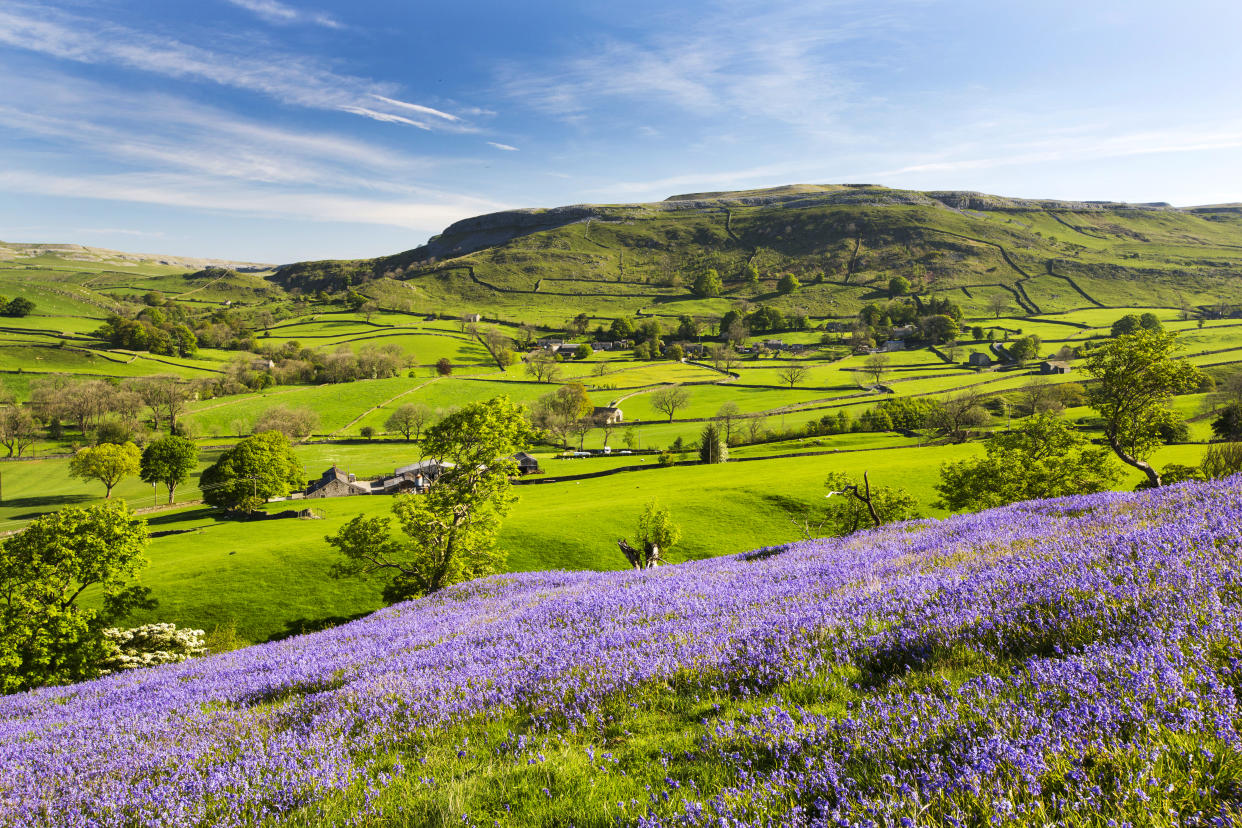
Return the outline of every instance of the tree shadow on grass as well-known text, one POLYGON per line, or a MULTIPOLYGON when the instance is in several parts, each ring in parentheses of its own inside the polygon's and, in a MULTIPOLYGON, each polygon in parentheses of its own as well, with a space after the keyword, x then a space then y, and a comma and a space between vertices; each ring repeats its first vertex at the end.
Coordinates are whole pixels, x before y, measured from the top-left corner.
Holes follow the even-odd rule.
POLYGON ((317 632, 345 624, 371 615, 374 611, 366 611, 346 616, 327 616, 315 619, 300 618, 286 622, 284 630, 273 634, 266 640, 269 642, 283 640, 294 636, 317 632))
POLYGON ((79 504, 97 499, 93 496, 82 494, 67 494, 65 495, 49 495, 33 497, 15 498, 6 498, 0 501, 0 506, 23 509, 27 508, 35 510, 30 512, 13 515, 11 519, 20 520, 36 518, 48 512, 64 507, 79 504))
POLYGON ((187 511, 164 513, 147 518, 148 526, 153 527, 218 517, 220 516, 216 509, 208 507, 187 511))

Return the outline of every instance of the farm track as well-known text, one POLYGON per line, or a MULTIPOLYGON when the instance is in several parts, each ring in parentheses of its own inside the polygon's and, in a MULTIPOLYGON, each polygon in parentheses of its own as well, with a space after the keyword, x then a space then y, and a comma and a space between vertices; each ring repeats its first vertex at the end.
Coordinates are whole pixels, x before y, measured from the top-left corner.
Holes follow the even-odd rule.
POLYGON ((414 387, 406 390, 368 409, 358 416, 340 428, 326 435, 329 438, 342 432, 354 425, 375 411, 405 396, 423 388, 437 381, 441 377, 434 377, 414 387))

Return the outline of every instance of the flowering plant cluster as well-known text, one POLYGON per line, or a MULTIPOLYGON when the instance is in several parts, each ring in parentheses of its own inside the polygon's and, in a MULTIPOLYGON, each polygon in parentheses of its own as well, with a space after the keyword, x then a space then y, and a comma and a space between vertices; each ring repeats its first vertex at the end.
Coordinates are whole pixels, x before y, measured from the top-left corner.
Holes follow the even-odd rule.
POLYGON ((103 631, 108 654, 102 662, 103 676, 114 672, 180 662, 192 657, 203 656, 207 651, 204 641, 205 631, 198 629, 180 629, 170 623, 155 623, 132 628, 108 628, 103 631))
MULTIPOLYGON (((635 798, 600 819, 645 825, 976 825, 1237 824, 1242 808, 1242 478, 1128 494, 1110 493, 1026 503, 941 521, 909 522, 859 534, 641 572, 520 574, 474 580, 324 632, 146 670, 126 671, 82 685, 37 690, 0 699, 0 824, 72 826, 312 824, 324 804, 351 798, 355 820, 415 822, 390 793, 440 785, 422 763, 433 748, 518 776, 556 750, 566 768, 576 760, 600 775, 571 794, 580 797, 628 774, 648 773, 635 798), (626 734, 605 741, 619 711, 639 708, 659 693, 737 704, 698 716, 692 749, 627 763, 617 756, 626 734), (464 726, 522 719, 533 730, 490 742, 460 738, 464 726)), ((463 815, 464 822, 506 823, 508 804, 492 813, 463 815)), ((566 796, 549 770, 545 808, 566 796)))

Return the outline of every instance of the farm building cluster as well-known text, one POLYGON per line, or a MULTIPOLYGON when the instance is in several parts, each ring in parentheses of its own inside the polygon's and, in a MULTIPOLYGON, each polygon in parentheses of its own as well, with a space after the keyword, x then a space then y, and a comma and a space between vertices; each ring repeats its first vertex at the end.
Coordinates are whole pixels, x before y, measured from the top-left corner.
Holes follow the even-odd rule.
MULTIPOLYGON (((335 465, 324 471, 318 479, 311 481, 306 489, 293 497, 303 499, 340 497, 360 495, 390 495, 407 493, 420 494, 427 492, 445 469, 451 465, 432 460, 425 460, 396 468, 391 474, 369 479, 360 479, 354 474, 346 472, 335 465)), ((537 459, 528 453, 519 452, 511 458, 516 462, 519 474, 523 475, 541 472, 537 459)))

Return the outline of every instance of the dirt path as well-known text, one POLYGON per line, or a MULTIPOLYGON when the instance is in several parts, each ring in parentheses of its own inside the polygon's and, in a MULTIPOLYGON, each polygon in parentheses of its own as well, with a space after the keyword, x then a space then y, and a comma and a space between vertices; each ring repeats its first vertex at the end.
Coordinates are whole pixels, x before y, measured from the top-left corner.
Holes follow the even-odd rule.
POLYGON ((368 409, 345 425, 327 435, 329 438, 339 434, 357 423, 378 409, 383 407, 440 379, 440 377, 434 377, 412 388, 408 389, 381 403, 368 409))

